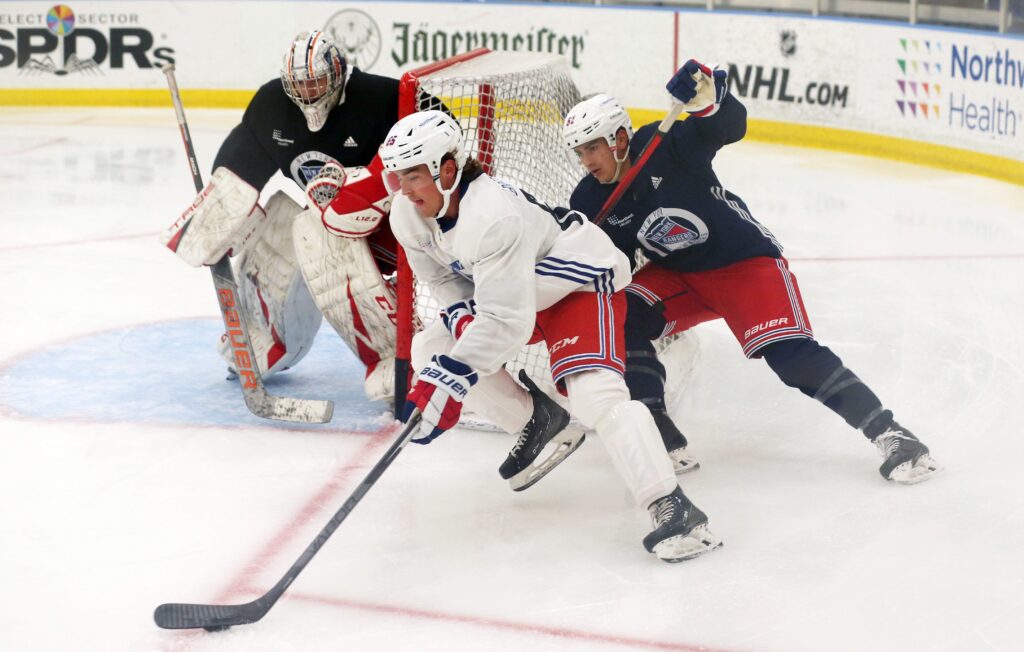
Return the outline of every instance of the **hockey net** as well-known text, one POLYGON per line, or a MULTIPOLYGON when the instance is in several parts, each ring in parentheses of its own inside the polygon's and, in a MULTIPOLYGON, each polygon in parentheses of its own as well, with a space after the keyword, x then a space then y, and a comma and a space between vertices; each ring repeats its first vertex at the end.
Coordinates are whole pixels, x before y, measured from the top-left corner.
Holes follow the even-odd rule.
MULTIPOLYGON (((551 206, 564 206, 585 171, 562 141, 562 123, 565 115, 581 98, 564 60, 559 55, 515 52, 497 52, 480 49, 405 73, 400 84, 399 118, 419 110, 438 109, 447 110, 460 122, 468 155, 478 159, 487 173, 523 189, 551 206)), ((411 341, 415 332, 438 319, 441 308, 424 285, 416 282, 400 250, 398 270, 396 405, 399 409, 407 391, 411 341)), ((550 362, 545 343, 527 346, 505 366, 515 375, 522 368, 551 396, 561 400, 551 381, 550 362)), ((672 376, 688 373, 696 348, 689 345, 684 369, 663 359, 672 376)), ((479 425, 479 418, 469 415, 470 425, 479 425)))

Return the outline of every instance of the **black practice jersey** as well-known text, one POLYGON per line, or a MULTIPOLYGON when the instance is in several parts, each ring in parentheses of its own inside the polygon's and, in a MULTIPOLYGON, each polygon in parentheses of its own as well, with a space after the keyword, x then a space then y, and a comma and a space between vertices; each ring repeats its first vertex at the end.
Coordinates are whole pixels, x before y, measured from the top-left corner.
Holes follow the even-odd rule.
MULTIPOLYGON (((638 248, 655 264, 678 271, 689 272, 717 269, 748 258, 760 256, 781 257, 782 248, 769 231, 755 220, 741 198, 723 188, 712 167, 714 156, 721 147, 741 139, 746 132, 746 109, 729 93, 715 114, 706 118, 692 118, 675 123, 601 226, 620 250, 633 260, 638 248)), ((589 173, 577 186, 570 199, 570 207, 595 218, 616 184, 601 184, 589 173)), ((640 127, 630 145, 630 158, 635 161, 643 147, 656 132, 657 123, 640 127)))
POLYGON ((398 80, 363 72, 353 67, 344 94, 344 102, 332 109, 321 131, 311 132, 301 111, 285 94, 280 79, 272 80, 261 87, 248 106, 239 125, 234 128, 222 145, 215 159, 214 167, 225 166, 256 189, 261 189, 277 170, 304 188, 326 162, 333 161, 345 167, 369 165, 398 116, 398 80))

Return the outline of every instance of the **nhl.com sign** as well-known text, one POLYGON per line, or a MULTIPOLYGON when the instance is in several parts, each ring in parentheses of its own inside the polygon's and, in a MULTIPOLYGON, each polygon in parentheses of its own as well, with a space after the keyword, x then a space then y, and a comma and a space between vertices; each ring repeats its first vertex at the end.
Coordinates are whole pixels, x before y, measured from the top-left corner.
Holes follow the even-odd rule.
POLYGON ((153 32, 140 21, 139 14, 128 12, 100 12, 76 13, 71 6, 58 4, 41 13, 0 13, 0 68, 16 67, 21 74, 63 75, 101 75, 105 69, 114 70, 128 68, 152 68, 174 61, 174 49, 158 43, 153 32))
MULTIPOLYGON (((409 22, 394 21, 391 25, 391 45, 390 56, 393 63, 400 68, 410 65, 426 64, 484 47, 497 51, 523 51, 558 54, 563 55, 573 69, 580 69, 586 38, 579 34, 566 33, 543 26, 520 31, 510 31, 483 29, 438 29, 423 21, 415 25, 409 22)), ((383 48, 383 37, 377 22, 368 14, 359 10, 347 9, 330 16, 323 29, 330 34, 349 59, 362 69, 368 70, 376 63, 383 48)))

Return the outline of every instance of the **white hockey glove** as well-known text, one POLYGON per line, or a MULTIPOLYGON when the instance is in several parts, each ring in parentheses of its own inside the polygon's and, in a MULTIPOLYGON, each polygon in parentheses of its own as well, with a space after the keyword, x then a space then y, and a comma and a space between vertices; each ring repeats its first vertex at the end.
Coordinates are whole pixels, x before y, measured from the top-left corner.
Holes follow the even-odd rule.
POLYGON ((419 408, 422 415, 418 437, 411 439, 414 443, 427 444, 457 424, 460 418, 463 402, 469 390, 478 380, 478 374, 467 365, 446 355, 434 355, 430 363, 419 372, 418 380, 409 394, 405 409, 406 421, 415 408, 419 408))
POLYGON ((694 117, 707 117, 713 115, 718 109, 728 90, 727 72, 716 67, 711 68, 690 58, 674 75, 666 86, 669 93, 683 105, 684 110, 694 117))
POLYGON ((240 253, 247 243, 255 237, 266 224, 266 214, 258 203, 259 191, 251 186, 225 167, 219 167, 214 172, 209 182, 183 214, 161 235, 161 242, 191 266, 212 265, 225 255, 234 255, 240 253))
POLYGON ((367 167, 343 168, 333 163, 327 163, 307 186, 306 193, 312 205, 319 210, 324 227, 332 234, 350 238, 363 238, 374 232, 390 208, 391 198, 382 181, 381 172, 383 168, 380 158, 376 156, 367 167))
POLYGON ((440 317, 445 326, 457 341, 468 325, 474 320, 475 314, 475 301, 471 299, 458 302, 441 311, 440 317))

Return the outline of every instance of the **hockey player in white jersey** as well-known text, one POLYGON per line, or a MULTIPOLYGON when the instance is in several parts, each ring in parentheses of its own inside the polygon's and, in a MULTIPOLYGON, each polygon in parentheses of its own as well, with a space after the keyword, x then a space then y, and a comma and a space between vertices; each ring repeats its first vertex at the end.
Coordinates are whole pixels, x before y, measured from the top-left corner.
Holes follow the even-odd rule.
MULTIPOLYGON (((650 412, 642 403, 631 401, 624 380, 624 288, 631 278, 629 261, 600 230, 575 212, 545 207, 523 191, 488 176, 475 160, 467 160, 459 124, 442 112, 428 111, 404 117, 390 131, 380 150, 387 188, 396 193, 392 204, 391 227, 420 282, 426 282, 441 305, 448 306, 444 321, 416 335, 412 363, 419 371, 409 398, 408 413, 418 406, 423 418, 415 443, 428 443, 458 422, 464 401, 472 396, 474 408, 514 434, 538 420, 536 404, 551 400, 531 386, 528 393, 502 367, 538 331, 548 345, 554 382, 567 394, 571 412, 598 435, 639 506, 649 510, 655 527, 642 541, 648 551, 669 562, 681 561, 714 549, 722 543, 709 531, 707 517, 683 494, 650 412)), ((502 468, 502 476, 521 466, 519 442, 502 468)))

